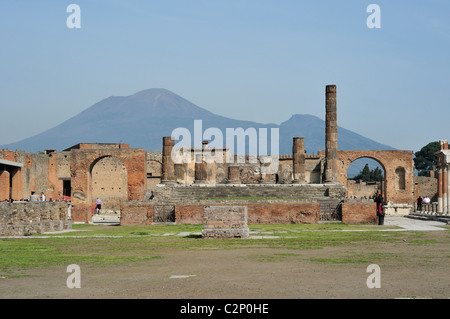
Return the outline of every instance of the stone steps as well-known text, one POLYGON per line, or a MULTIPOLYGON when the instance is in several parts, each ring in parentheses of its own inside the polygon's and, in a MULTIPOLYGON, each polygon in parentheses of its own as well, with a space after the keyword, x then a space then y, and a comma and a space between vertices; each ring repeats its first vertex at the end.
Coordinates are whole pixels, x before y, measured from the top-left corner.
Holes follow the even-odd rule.
POLYGON ((167 189, 160 191, 157 188, 153 193, 155 199, 168 199, 178 201, 189 199, 192 200, 217 199, 221 198, 225 199, 230 198, 256 198, 279 199, 286 199, 313 200, 329 198, 327 193, 329 188, 323 185, 251 185, 225 186, 215 186, 203 185, 179 187, 172 187, 168 195, 167 189))
POLYGON ((450 216, 432 215, 430 213, 430 215, 419 213, 412 213, 405 216, 407 218, 419 220, 430 221, 428 220, 437 221, 443 222, 447 224, 450 224, 450 216))

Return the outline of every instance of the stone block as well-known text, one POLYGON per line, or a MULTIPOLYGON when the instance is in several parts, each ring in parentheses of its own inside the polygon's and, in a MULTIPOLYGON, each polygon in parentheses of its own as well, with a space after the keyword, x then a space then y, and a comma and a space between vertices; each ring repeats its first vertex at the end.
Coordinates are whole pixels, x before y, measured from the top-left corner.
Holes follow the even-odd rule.
POLYGON ((204 228, 202 232, 202 238, 249 238, 249 231, 247 223, 247 206, 204 206, 204 228))

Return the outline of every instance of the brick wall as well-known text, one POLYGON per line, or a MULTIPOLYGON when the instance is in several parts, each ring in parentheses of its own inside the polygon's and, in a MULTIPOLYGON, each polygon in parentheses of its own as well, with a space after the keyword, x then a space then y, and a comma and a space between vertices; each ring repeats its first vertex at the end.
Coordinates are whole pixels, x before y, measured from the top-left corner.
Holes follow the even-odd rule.
POLYGON ((72 225, 68 215, 68 204, 59 202, 50 203, 28 202, 26 203, 0 203, 0 236, 22 236, 28 234, 56 231, 60 231, 66 229, 71 229, 72 225))
POLYGON ((342 222, 348 224, 352 224, 369 223, 374 224, 377 222, 376 209, 376 202, 360 202, 356 201, 354 202, 346 202, 342 203, 342 222))
MULTIPOLYGON (((248 222, 252 224, 278 224, 301 223, 318 223, 320 216, 320 204, 316 203, 296 201, 252 201, 235 200, 231 201, 199 201, 195 203, 186 203, 172 204, 175 208, 175 217, 176 224, 203 224, 204 206, 246 206, 248 213, 248 222)), ((155 202, 147 201, 130 201, 121 203, 121 225, 144 225, 153 223, 153 211, 155 202)), ((162 203, 157 204, 162 206, 162 203)))

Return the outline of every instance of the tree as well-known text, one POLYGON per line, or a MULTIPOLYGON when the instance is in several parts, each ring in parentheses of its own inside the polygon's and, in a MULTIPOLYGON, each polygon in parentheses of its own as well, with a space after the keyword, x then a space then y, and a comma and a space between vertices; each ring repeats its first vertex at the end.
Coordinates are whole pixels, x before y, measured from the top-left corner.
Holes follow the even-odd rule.
POLYGON ((350 179, 355 180, 361 180, 365 182, 378 182, 383 180, 384 178, 383 171, 378 167, 372 170, 369 169, 369 165, 365 164, 364 168, 361 170, 359 174, 352 178, 350 179))
POLYGON ((436 165, 436 157, 435 153, 440 150, 440 144, 437 140, 436 142, 430 142, 419 151, 414 154, 415 156, 414 160, 415 168, 419 171, 418 175, 423 176, 428 175, 428 172, 432 170, 434 165, 436 165))

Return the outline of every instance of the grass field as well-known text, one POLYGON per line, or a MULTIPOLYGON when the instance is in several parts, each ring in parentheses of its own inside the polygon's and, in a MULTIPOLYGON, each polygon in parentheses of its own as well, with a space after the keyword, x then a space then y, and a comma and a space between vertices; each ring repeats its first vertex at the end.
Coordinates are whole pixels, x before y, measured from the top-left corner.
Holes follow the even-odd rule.
MULTIPOLYGON (((314 273, 316 269, 327 269, 331 267, 344 273, 351 268, 357 269, 372 263, 381 264, 385 267, 404 268, 409 271, 413 269, 420 274, 424 269, 448 265, 450 254, 450 228, 445 226, 443 231, 426 232, 408 231, 397 232, 371 225, 348 225, 337 223, 329 224, 299 225, 248 225, 252 234, 258 235, 260 239, 201 239, 202 225, 107 226, 78 224, 73 226, 73 231, 57 234, 34 235, 21 238, 0 238, 0 285, 14 287, 19 279, 31 281, 25 281, 31 295, 37 294, 38 288, 31 288, 36 271, 51 277, 54 270, 74 263, 93 272, 108 268, 111 272, 132 278, 132 270, 141 267, 160 271, 160 278, 167 278, 167 273, 176 269, 189 269, 201 278, 214 269, 232 262, 234 266, 226 268, 231 279, 239 269, 254 270, 248 277, 294 268, 308 269, 314 273), (210 263, 211 269, 201 270, 210 263), (202 258, 200 262, 195 262, 196 258, 202 258), (217 264, 218 260, 222 261, 223 265, 217 264)), ((266 278, 267 283, 261 283, 260 289, 269 285, 271 279, 275 285, 281 280, 274 277, 266 278)), ((16 296, 30 296, 22 292, 16 296)), ((118 291, 115 297, 122 298, 118 291)))

